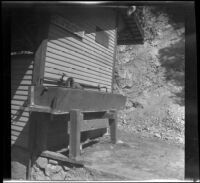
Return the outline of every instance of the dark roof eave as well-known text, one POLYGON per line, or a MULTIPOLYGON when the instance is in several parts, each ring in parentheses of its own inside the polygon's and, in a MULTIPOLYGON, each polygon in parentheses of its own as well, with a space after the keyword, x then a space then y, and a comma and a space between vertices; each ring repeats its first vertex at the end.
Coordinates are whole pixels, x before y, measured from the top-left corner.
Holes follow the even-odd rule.
POLYGON ((142 39, 140 40, 119 40, 117 41, 117 45, 140 45, 144 44, 144 40, 142 39))
POLYGON ((126 25, 125 29, 118 33, 118 37, 117 44, 119 45, 142 44, 144 43, 144 34, 140 24, 138 20, 138 15, 137 17, 136 13, 132 14, 131 16, 127 16, 126 11, 121 10, 120 13, 120 15, 124 21, 125 25, 126 25))

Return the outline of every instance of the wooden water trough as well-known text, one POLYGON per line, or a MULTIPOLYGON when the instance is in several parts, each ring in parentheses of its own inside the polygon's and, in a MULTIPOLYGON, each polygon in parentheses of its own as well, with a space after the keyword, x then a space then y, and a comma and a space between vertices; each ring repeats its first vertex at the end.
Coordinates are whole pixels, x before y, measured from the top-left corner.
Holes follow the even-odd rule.
MULTIPOLYGON (((91 91, 75 89, 59 87, 32 86, 30 88, 30 105, 29 107, 31 111, 40 112, 45 112, 50 113, 53 115, 65 114, 70 113, 70 155, 73 159, 80 155, 80 124, 83 119, 88 118, 83 114, 89 113, 93 113, 93 116, 89 118, 95 118, 95 113, 101 112, 101 115, 96 115, 96 118, 108 118, 111 132, 111 139, 114 144, 116 141, 116 137, 117 115, 117 110, 124 106, 126 101, 126 97, 118 94, 105 93, 96 91, 91 91)), ((42 145, 45 146, 45 144, 42 145)))
MULTIPOLYGON (((69 158, 63 158, 70 163, 79 164, 81 163, 77 160, 80 158, 80 126, 84 119, 107 118, 109 122, 111 141, 112 143, 116 143, 117 139, 117 110, 124 106, 126 101, 126 97, 121 95, 95 91, 84 90, 59 87, 33 86, 30 86, 30 103, 29 108, 32 112, 49 113, 53 116, 61 114, 69 114, 69 119, 66 119, 66 123, 70 120, 69 137, 69 158)), ((40 120, 40 130, 39 145, 37 148, 41 155, 45 155, 52 158, 52 153, 48 153, 46 146, 47 146, 47 136, 48 122, 40 120)), ((33 132, 30 131, 29 143, 31 148, 31 153, 33 150, 33 139, 38 139, 33 132)), ((32 126, 34 126, 34 122, 32 122, 32 126)), ((56 155, 55 159, 59 159, 56 155)), ((30 169, 32 163, 30 161, 30 169)), ((31 130, 34 128, 30 128, 31 130)))

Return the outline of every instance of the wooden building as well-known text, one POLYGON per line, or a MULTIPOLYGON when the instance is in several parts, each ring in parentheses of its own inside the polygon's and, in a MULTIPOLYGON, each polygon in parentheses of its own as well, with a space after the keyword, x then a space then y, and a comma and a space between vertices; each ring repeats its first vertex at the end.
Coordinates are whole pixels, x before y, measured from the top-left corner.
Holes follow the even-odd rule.
MULTIPOLYGON (((125 100, 125 97, 113 94, 113 72, 116 50, 116 46, 122 44, 143 44, 143 35, 135 12, 128 16, 127 9, 90 7, 84 8, 64 6, 60 7, 47 7, 32 6, 29 8, 14 8, 11 12, 11 18, 12 22, 11 29, 12 33, 11 42, 12 47, 11 60, 11 141, 12 149, 17 146, 30 153, 36 146, 40 150, 50 150, 55 151, 60 148, 67 147, 69 143, 69 132, 67 120, 67 112, 61 109, 68 108, 68 105, 76 105, 90 110, 85 112, 100 112, 115 108, 117 109, 123 105, 125 100), (37 102, 42 105, 43 99, 40 98, 41 92, 47 90, 49 92, 60 86, 59 81, 65 73, 64 80, 71 77, 82 86, 82 90, 76 89, 81 96, 86 96, 96 103, 96 109, 94 103, 88 100, 81 103, 82 98, 74 99, 70 91, 66 94, 71 100, 67 100, 63 99, 63 105, 56 111, 52 112, 52 108, 48 108, 51 104, 45 103, 42 109, 35 107, 37 102), (98 101, 102 98, 101 94, 105 94, 104 100, 98 101), (108 99, 114 97, 111 102, 108 99), (30 122, 34 124, 31 128, 30 122), (29 147, 32 142, 32 148, 29 147), (48 128, 44 127, 46 124, 48 128)), ((98 113, 100 117, 93 119, 89 117, 82 122, 80 131, 82 131, 81 137, 83 141, 89 138, 101 135, 105 132, 105 128, 108 122, 107 118, 100 119, 102 114, 98 113)), ((60 91, 55 90, 56 94, 58 96, 60 91)), ((45 100, 50 100, 48 95, 45 100)), ((58 108, 59 103, 56 103, 58 108)))

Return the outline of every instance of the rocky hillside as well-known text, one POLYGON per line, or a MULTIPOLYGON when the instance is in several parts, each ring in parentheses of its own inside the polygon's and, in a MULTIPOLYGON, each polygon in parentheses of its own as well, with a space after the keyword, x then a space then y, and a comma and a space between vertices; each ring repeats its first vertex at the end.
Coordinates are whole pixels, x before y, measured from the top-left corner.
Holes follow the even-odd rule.
POLYGON ((174 9, 155 7, 144 7, 142 16, 144 35, 145 40, 143 45, 128 45, 118 46, 117 55, 117 62, 115 66, 115 73, 114 92, 127 96, 127 100, 125 109, 119 112, 120 121, 119 124, 119 128, 132 131, 135 133, 140 133, 145 136, 155 136, 167 140, 171 140, 180 143, 184 143, 184 121, 185 117, 184 96, 184 89, 185 35, 184 17, 182 12, 174 9))

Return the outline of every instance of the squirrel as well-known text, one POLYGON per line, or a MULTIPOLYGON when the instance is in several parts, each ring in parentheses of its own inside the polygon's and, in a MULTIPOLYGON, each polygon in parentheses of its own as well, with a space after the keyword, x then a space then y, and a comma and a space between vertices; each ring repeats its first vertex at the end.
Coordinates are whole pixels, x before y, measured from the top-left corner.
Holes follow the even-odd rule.
POLYGON ((65 83, 65 87, 66 87, 77 89, 83 89, 83 88, 79 83, 75 82, 73 77, 69 77, 66 81, 65 83))

